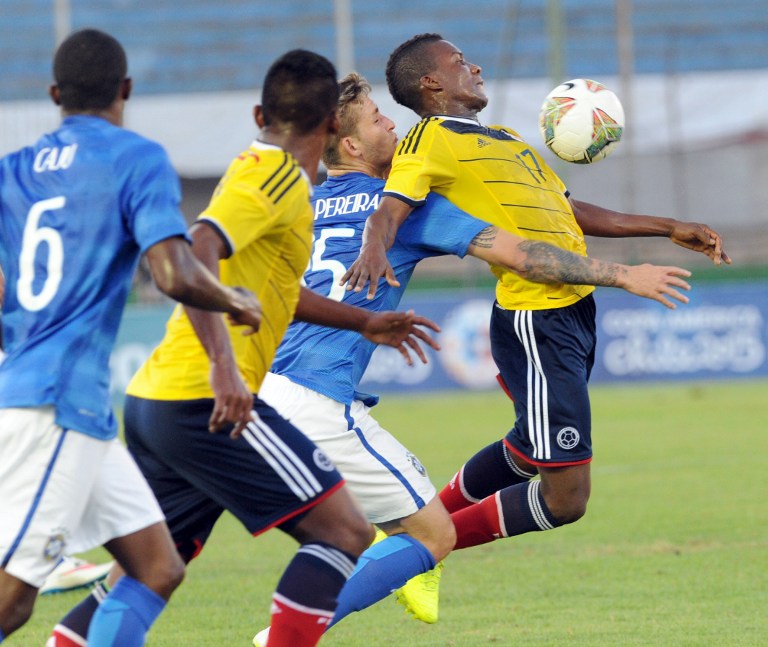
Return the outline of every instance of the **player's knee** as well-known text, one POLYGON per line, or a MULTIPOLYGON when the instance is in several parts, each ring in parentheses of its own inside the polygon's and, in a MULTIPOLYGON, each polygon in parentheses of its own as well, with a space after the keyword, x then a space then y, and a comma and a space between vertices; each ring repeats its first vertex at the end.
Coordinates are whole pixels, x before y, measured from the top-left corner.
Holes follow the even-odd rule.
POLYGON ((24 596, 24 597, 7 600, 0 604, 0 627, 6 637, 24 625, 30 619, 34 605, 34 597, 30 597, 24 596))
POLYGON ((181 584, 185 576, 185 566, 180 556, 176 555, 175 557, 169 557, 162 560, 157 560, 140 581, 159 595, 165 599, 169 599, 174 590, 181 584))
POLYGON ((345 538, 345 545, 340 547, 350 554, 358 556, 370 546, 373 541, 375 534, 375 530, 371 523, 362 515, 353 515, 346 527, 347 534, 345 538))
POLYGON ((565 525, 573 523, 582 518, 586 513, 588 500, 588 496, 574 495, 566 497, 559 497, 553 502, 547 502, 548 507, 552 515, 557 521, 559 525, 565 525))
POLYGON ((452 522, 445 526, 440 534, 437 538, 437 542, 434 548, 431 552, 436 561, 439 561, 445 558, 453 549, 456 543, 457 537, 455 528, 452 522))
POLYGON ((436 506, 430 504, 413 515, 403 519, 393 528, 384 528, 388 533, 393 531, 398 532, 404 531, 425 546, 430 552, 436 561, 444 559, 454 548, 457 538, 456 530, 450 515, 441 504, 436 506))
POLYGON ((444 559, 453 549, 456 543, 457 536, 455 527, 449 515, 446 515, 444 519, 436 522, 430 529, 429 537, 423 542, 430 551, 436 561, 444 559))
POLYGON ((348 510, 344 516, 336 519, 332 527, 326 527, 314 535, 314 539, 324 541, 357 558, 373 541, 375 534, 375 529, 367 519, 356 510, 348 510))
POLYGON ((177 559, 168 564, 165 580, 166 584, 169 589, 169 596, 174 590, 180 586, 186 574, 185 565, 180 556, 177 559))

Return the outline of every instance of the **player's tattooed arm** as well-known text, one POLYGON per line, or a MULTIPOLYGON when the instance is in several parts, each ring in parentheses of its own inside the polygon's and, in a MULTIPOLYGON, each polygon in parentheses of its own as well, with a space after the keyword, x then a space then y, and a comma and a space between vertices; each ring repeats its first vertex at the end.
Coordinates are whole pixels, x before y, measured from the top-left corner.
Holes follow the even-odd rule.
POLYGON ((530 281, 546 283, 559 283, 616 287, 621 285, 621 280, 625 278, 629 267, 620 264, 600 261, 581 256, 541 241, 524 240, 519 245, 520 250, 525 254, 524 269, 521 274, 530 281))
POLYGON ((494 226, 488 226, 478 233, 472 240, 470 244, 476 247, 489 249, 492 248, 497 237, 498 229, 494 226))
POLYGON ((676 267, 664 267, 647 264, 631 266, 582 256, 541 241, 525 239, 495 227, 488 227, 479 233, 469 245, 468 253, 494 265, 506 267, 527 280, 538 283, 606 286, 622 288, 633 294, 656 300, 671 308, 675 307, 670 298, 686 303, 689 299, 677 290, 690 290, 689 284, 681 278, 691 276, 689 271, 676 267))

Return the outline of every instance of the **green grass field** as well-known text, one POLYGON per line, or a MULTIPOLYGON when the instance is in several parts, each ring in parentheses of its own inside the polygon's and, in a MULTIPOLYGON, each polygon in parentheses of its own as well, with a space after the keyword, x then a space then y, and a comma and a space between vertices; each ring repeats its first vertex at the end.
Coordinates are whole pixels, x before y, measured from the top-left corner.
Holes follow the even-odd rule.
MULTIPOLYGON (((411 620, 391 598, 340 623, 321 644, 344 647, 399 646, 404 647, 545 646, 768 646, 768 477, 765 428, 768 424, 768 381, 744 382, 593 388, 594 445, 593 492, 587 516, 574 525, 549 532, 531 534, 456 553, 448 558, 441 586, 441 619, 430 627, 411 620)), ((268 623, 269 595, 294 549, 292 540, 276 531, 254 540, 230 517, 222 519, 202 556, 191 565, 187 578, 152 631, 148 644, 154 647, 249 647, 252 635, 268 623)), ((429 468, 434 482, 441 487, 465 458, 504 432, 512 416, 511 405, 500 392, 478 394, 452 393, 439 396, 384 398, 377 417, 412 449, 429 468)), ((72 593, 40 598, 33 621, 5 644, 42 647, 50 627, 82 594, 72 593)))

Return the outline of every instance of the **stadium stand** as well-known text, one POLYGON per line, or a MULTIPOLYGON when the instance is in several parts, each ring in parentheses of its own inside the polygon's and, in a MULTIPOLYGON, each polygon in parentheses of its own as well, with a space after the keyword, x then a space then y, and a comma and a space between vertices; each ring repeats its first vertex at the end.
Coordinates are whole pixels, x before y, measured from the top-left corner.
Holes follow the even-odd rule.
MULTIPOLYGON (((308 47, 332 58, 335 50, 334 3, 328 0, 285 0, 268 4, 242 0, 154 0, 151 10, 139 10, 136 3, 119 0, 69 0, 72 27, 95 26, 114 33, 126 45, 134 74, 142 79, 140 91, 145 95, 254 89, 275 54, 291 47, 308 47)), ((548 77, 548 4, 537 0, 477 0, 470 9, 438 0, 390 0, 380 3, 352 2, 356 67, 374 83, 383 83, 383 62, 392 48, 410 34, 432 30, 461 42, 473 59, 483 61, 486 79, 548 77)), ((634 0, 633 19, 636 73, 643 74, 768 69, 768 13, 764 0, 697 0, 634 0)), ((0 22, 0 58, 3 62, 4 82, 0 88, 0 101, 38 99, 40 85, 50 81, 49 60, 54 44, 54 18, 51 0, 4 0, 0 22)), ((560 4, 564 35, 563 52, 564 70, 568 76, 618 74, 618 58, 615 36, 615 2, 611 0, 562 0, 560 4)))

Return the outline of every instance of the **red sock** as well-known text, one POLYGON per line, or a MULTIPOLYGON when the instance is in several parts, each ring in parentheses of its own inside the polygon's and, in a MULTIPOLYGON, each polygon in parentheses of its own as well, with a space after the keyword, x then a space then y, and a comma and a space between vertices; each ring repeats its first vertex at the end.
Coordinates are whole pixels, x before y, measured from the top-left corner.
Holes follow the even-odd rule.
POLYGON ((85 647, 86 643, 86 639, 80 636, 70 629, 60 624, 59 623, 54 629, 50 637, 46 643, 46 647, 85 647))
POLYGON ((457 533, 457 541, 454 550, 466 548, 491 542, 504 536, 501 527, 499 492, 469 507, 451 514, 457 533))
POLYGON ((439 496, 443 504, 449 513, 456 512, 476 503, 477 502, 467 499, 462 491, 461 482, 464 466, 457 472, 446 486, 440 491, 439 496))
POLYGON ((274 593, 272 603, 272 612, 268 643, 268 647, 314 647, 319 641, 333 616, 326 611, 318 609, 313 609, 296 604, 283 596, 274 593))

